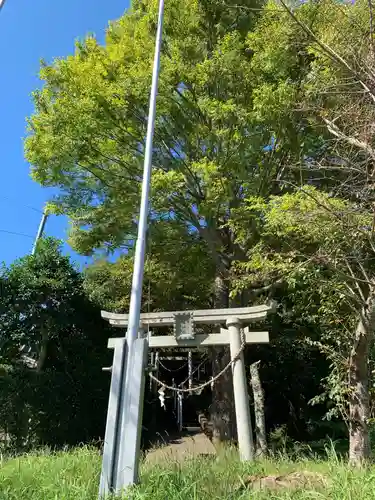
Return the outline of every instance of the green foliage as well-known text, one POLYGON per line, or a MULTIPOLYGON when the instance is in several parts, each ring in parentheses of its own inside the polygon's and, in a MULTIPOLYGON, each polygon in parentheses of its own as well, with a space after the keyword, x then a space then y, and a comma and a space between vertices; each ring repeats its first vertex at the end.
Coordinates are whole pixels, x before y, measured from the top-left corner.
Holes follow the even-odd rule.
POLYGON ((100 454, 94 449, 83 447, 79 449, 57 453, 48 452, 48 450, 3 461, 1 469, 1 478, 0 495, 5 500, 14 500, 27 497, 31 500, 50 500, 58 498, 66 500, 91 500, 97 497, 100 466, 100 454))
MULTIPOLYGON (((246 201, 248 205, 233 213, 232 223, 242 246, 248 248, 248 261, 236 263, 233 270, 233 294, 244 288, 252 290, 263 301, 265 295, 272 296, 278 300, 282 329, 300 330, 296 340, 305 344, 304 350, 311 353, 315 347, 324 354, 330 365, 330 373, 322 379, 330 405, 327 416, 338 415, 346 418, 347 392, 347 368, 354 338, 355 326, 358 320, 358 297, 351 292, 357 284, 351 273, 357 276, 360 266, 365 266, 370 274, 373 270, 372 250, 370 232, 372 217, 349 203, 332 197, 307 186, 297 192, 273 197, 269 199, 251 198, 246 201)), ((285 343, 293 339, 289 330, 288 338, 278 337, 285 343)), ((324 402, 324 397, 315 397, 312 402, 319 403, 324 402)), ((367 285, 363 282, 364 291, 367 285)))
POLYGON ((100 311, 89 302, 84 294, 82 278, 60 251, 58 242, 52 239, 40 240, 35 256, 24 257, 2 272, 3 289, 0 299, 1 310, 0 338, 2 347, 1 356, 4 369, 0 377, 0 392, 1 410, 0 423, 7 444, 18 448, 43 443, 58 446, 86 441, 100 436, 104 425, 104 413, 107 400, 107 381, 101 373, 101 368, 106 362, 108 357, 106 346, 108 331, 105 324, 100 321, 100 311), (94 403, 96 411, 92 411, 94 403))
POLYGON ((287 170, 294 172, 299 171, 299 185, 307 180, 322 188, 332 190, 348 199, 366 204, 373 199, 371 182, 367 175, 367 161, 373 162, 374 156, 371 146, 373 142, 373 76, 365 68, 372 67, 373 42, 366 35, 372 22, 368 1, 358 0, 352 5, 330 0, 307 2, 290 11, 273 1, 268 2, 254 31, 248 34, 247 43, 254 54, 251 63, 259 83, 257 92, 260 97, 259 112, 274 128, 280 148, 291 143, 289 138, 292 133, 296 138, 294 150, 288 149, 287 170))
POLYGON ((248 248, 248 261, 237 263, 237 269, 243 269, 246 274, 243 278, 251 285, 257 282, 258 277, 264 284, 269 284, 281 278, 293 286, 310 275, 308 279, 313 279, 314 273, 326 273, 328 277, 340 271, 345 264, 345 259, 349 259, 352 263, 359 259, 366 261, 372 252, 369 238, 371 223, 371 215, 358 209, 341 199, 333 198, 311 187, 307 186, 294 193, 290 193, 280 196, 273 196, 267 199, 253 197, 246 200, 246 205, 232 212, 232 219, 228 222, 237 235, 239 242, 244 248, 248 248))
MULTIPOLYGON (((153 216, 164 217, 169 213, 185 227, 193 227, 202 235, 214 256, 227 246, 227 237, 219 230, 232 208, 242 203, 243 195, 269 189, 269 180, 275 173, 280 152, 274 151, 272 157, 262 148, 269 143, 274 132, 259 119, 260 91, 254 88, 251 54, 246 45, 246 33, 253 28, 258 12, 256 2, 244 1, 234 7, 215 1, 184 4, 172 1, 166 5, 165 32, 161 69, 154 150, 151 205, 153 216)), ((68 214, 72 221, 71 241, 75 248, 84 253, 103 247, 113 248, 125 243, 134 232, 139 200, 147 108, 151 72, 156 2, 137 2, 126 15, 108 30, 105 47, 100 47, 92 37, 77 47, 75 55, 42 67, 41 76, 45 83, 44 88, 35 94, 36 112, 30 120, 29 136, 26 141, 26 155, 31 164, 33 178, 45 186, 59 186, 62 195, 55 202, 61 211, 68 214)))
MULTIPOLYGON (((36 351, 40 347, 42 326, 52 321, 58 324, 61 329, 69 319, 69 311, 77 293, 81 279, 79 273, 72 268, 68 258, 61 255, 58 242, 51 239, 39 242, 38 250, 35 256, 27 256, 14 263, 7 269, 3 269, 2 279, 7 283, 2 298, 8 308, 11 307, 13 314, 9 316, 9 311, 4 311, 8 316, 8 320, 1 325, 2 330, 1 335, 3 342, 9 342, 12 347, 26 343, 36 351)), ((57 336, 58 332, 51 328, 50 335, 57 336)), ((7 352, 6 343, 3 350, 3 356, 7 352)))
MULTIPOLYGON (((172 221, 155 221, 150 225, 149 250, 149 255, 146 260, 144 275, 144 287, 142 305, 145 311, 191 309, 208 307, 212 291, 214 268, 202 242, 196 233, 187 234, 180 225, 172 221)), ((127 311, 129 307, 130 292, 133 269, 133 253, 129 252, 113 263, 104 260, 100 260, 85 270, 85 289, 89 297, 103 308, 116 311, 127 311)))
MULTIPOLYGON (((166 7, 153 160, 149 247, 143 302, 145 310, 189 308, 210 305, 215 277, 221 277, 234 300, 241 292, 244 305, 274 297, 279 301, 278 315, 271 327, 279 336, 272 341, 278 355, 269 354, 272 381, 283 368, 289 395, 307 385, 307 377, 289 384, 295 362, 310 374, 317 368, 316 378, 296 404, 302 409, 298 419, 308 421, 304 395, 312 396, 318 378, 323 379, 331 406, 329 415, 346 409, 348 360, 361 301, 357 298, 368 289, 366 279, 358 281, 352 277, 373 272, 372 223, 368 210, 373 199, 372 175, 368 160, 373 161, 373 121, 371 43, 363 42, 369 23, 368 3, 362 0, 351 6, 328 0, 308 2, 289 11, 281 3, 244 0, 234 4, 218 0, 196 0, 187 4, 171 0, 166 7), (330 364, 330 374, 319 357, 316 352, 322 352, 330 364)), ((104 47, 91 37, 76 46, 75 54, 42 66, 43 89, 34 94, 35 112, 30 119, 25 149, 34 179, 42 185, 58 187, 61 191, 48 210, 68 214, 71 220, 71 245, 81 253, 89 254, 98 249, 124 249, 124 256, 115 264, 99 261, 85 273, 85 291, 100 307, 120 311, 127 310, 138 212, 157 11, 157 1, 138 0, 120 20, 109 27, 104 47)), ((29 337, 38 346, 38 325, 44 324, 44 303, 53 316, 70 317, 43 293, 35 306, 33 287, 22 292, 32 327, 29 337)), ((23 342, 26 330, 18 326, 19 316, 5 314, 11 344, 23 342)), ((57 281, 45 275, 38 286, 50 286, 56 295, 64 292, 57 281)), ((15 272, 14 281, 21 284, 23 278, 15 272)))

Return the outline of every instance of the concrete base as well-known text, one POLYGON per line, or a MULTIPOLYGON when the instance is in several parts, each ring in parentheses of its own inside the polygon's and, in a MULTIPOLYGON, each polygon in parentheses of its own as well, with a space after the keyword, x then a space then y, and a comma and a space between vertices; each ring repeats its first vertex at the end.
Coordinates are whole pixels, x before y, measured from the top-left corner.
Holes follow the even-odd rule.
POLYGON ((138 481, 138 470, 143 409, 143 400, 145 377, 145 371, 147 362, 148 344, 147 339, 135 339, 132 355, 132 366, 130 372, 131 376, 124 384, 121 380, 121 372, 126 373, 127 353, 125 338, 123 343, 119 343, 115 348, 107 420, 99 493, 99 499, 103 499, 113 493, 120 494, 129 486, 138 481), (124 411, 125 402, 128 402, 128 412, 124 411), (126 363, 123 371, 122 363, 126 363))

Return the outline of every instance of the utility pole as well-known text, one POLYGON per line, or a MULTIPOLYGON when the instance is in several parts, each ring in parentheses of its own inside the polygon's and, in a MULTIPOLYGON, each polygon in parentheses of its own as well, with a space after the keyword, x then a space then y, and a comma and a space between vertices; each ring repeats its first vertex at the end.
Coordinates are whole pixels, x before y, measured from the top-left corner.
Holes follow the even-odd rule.
POLYGON ((34 255, 36 251, 38 241, 43 235, 44 230, 48 217, 48 213, 47 208, 44 208, 41 220, 39 226, 37 234, 35 239, 34 242, 32 250, 31 255, 34 255))
MULTIPOLYGON (((32 256, 35 255, 36 250, 38 241, 42 237, 48 216, 48 212, 46 206, 43 211, 42 217, 39 226, 37 234, 35 239, 34 242, 31 254, 32 256)), ((20 351, 23 352, 26 346, 24 343, 21 347, 20 351)), ((30 349, 30 347, 28 351, 29 353, 30 349)), ((0 4, 0 9, 1 7, 1 3, 0 4)))

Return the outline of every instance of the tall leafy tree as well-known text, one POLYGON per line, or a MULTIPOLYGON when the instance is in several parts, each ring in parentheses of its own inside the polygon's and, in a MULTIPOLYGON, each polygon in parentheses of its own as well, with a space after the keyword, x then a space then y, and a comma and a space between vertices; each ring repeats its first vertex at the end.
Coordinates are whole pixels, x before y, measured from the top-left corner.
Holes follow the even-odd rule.
POLYGON ((3 284, 0 302, 1 319, 0 330, 1 353, 4 370, 0 380, 1 386, 2 409, 0 425, 15 438, 17 444, 46 443, 52 445, 72 444, 100 437, 104 426, 105 406, 107 402, 107 381, 100 369, 107 361, 108 355, 106 346, 109 333, 105 323, 100 321, 100 310, 87 300, 84 292, 82 277, 60 250, 58 242, 52 239, 40 240, 35 256, 27 256, 17 261, 8 268, 3 268, 1 278, 3 284))
MULTIPOLYGON (((247 195, 268 195, 278 191, 285 164, 291 157, 311 150, 312 145, 301 141, 309 124, 290 109, 296 97, 287 93, 288 87, 274 88, 269 74, 260 73, 261 59, 254 59, 254 49, 248 41, 248 35, 253 29, 262 5, 252 1, 245 1, 235 4, 211 0, 194 2, 188 6, 172 1, 167 4, 154 151, 151 206, 153 219, 171 219, 189 231, 198 233, 207 246, 222 284, 221 304, 228 303, 228 273, 232 261, 245 256, 226 223, 232 210, 238 207, 247 195)), ((111 248, 133 244, 138 209, 157 7, 156 2, 137 1, 122 19, 110 26, 104 48, 91 38, 78 45, 74 56, 43 66, 40 74, 46 85, 34 94, 36 113, 29 119, 30 133, 26 141, 26 155, 32 165, 32 176, 43 185, 60 187, 61 195, 55 202, 56 208, 70 215, 73 224, 71 242, 80 252, 89 252, 96 248, 111 248)), ((287 64, 282 75, 298 83, 306 72, 303 57, 287 64)), ((266 46, 261 57, 267 58, 266 46)))
MULTIPOLYGON (((226 273, 230 264, 233 242, 222 226, 232 207, 240 203, 244 190, 257 189, 265 167, 258 162, 263 156, 262 146, 269 142, 270 136, 257 129, 252 110, 252 83, 244 37, 255 21, 254 3, 245 2, 234 8, 220 1, 197 2, 184 6, 177 2, 170 2, 166 8, 165 30, 155 143, 151 206, 155 217, 169 217, 180 222, 188 231, 197 230, 208 246, 219 272, 226 273), (257 186, 249 187, 252 179, 257 186)), ((93 38, 78 46, 74 56, 42 68, 41 75, 46 87, 35 95, 36 112, 30 121, 30 134, 26 142, 26 154, 33 166, 33 177, 44 185, 60 186, 62 193, 55 206, 69 214, 73 221, 72 244, 82 252, 105 246, 112 248, 125 244, 134 233, 138 209, 156 15, 156 2, 136 2, 131 11, 109 29, 105 47, 100 47, 93 38)))
MULTIPOLYGON (((155 141, 151 204, 153 217, 176 221, 188 232, 196 232, 205 243, 216 269, 216 307, 228 306, 228 275, 232 260, 244 254, 225 224, 232 209, 240 204, 244 193, 266 188, 269 179, 279 168, 276 150, 271 157, 262 148, 271 141, 272 132, 258 126, 252 107, 252 78, 245 41, 247 32, 252 29, 259 7, 255 1, 244 1, 237 5, 211 0, 183 4, 172 0, 166 7, 163 52, 155 141)), ((26 156, 33 166, 32 176, 45 186, 58 186, 62 191, 55 208, 71 216, 73 228, 70 241, 82 253, 101 247, 114 248, 133 241, 138 210, 149 91, 157 10, 156 2, 138 1, 121 20, 110 27, 104 48, 91 37, 77 47, 75 55, 43 67, 40 74, 46 85, 35 96, 36 112, 30 120, 30 134, 26 142, 26 156)), ((226 363, 229 358, 214 355, 215 364, 226 363)))
MULTIPOLYGON (((315 154, 301 155, 300 161, 291 163, 290 168, 300 172, 301 182, 307 181, 328 189, 331 194, 340 195, 354 203, 352 210, 373 212, 373 105, 374 101, 373 54, 373 16, 371 4, 361 1, 345 5, 328 0, 316 3, 312 1, 292 11, 284 1, 269 3, 255 31, 249 35, 248 40, 255 53, 252 64, 257 63, 262 78, 271 77, 271 91, 276 94, 282 90, 289 97, 291 108, 302 117, 308 125, 304 130, 307 140, 320 137, 320 148, 315 149, 315 154), (285 73, 286 63, 281 58, 279 47, 286 48, 290 61, 303 61, 306 69, 298 84, 285 73), (269 42, 278 39, 278 45, 269 42), (302 45, 295 40, 304 40, 302 45)), ((370 455, 370 447, 367 423, 370 416, 368 366, 375 326, 374 319, 374 283, 373 270, 367 269, 363 262, 358 266, 362 257, 354 252, 345 264, 353 282, 356 318, 351 328, 353 334, 347 372, 348 386, 350 445, 350 457, 352 462, 359 464, 370 455)), ((351 227, 352 234, 361 239, 363 234, 372 253, 375 248, 373 242, 374 224, 370 222, 359 230, 351 227)), ((264 101, 263 116, 274 113, 273 102, 271 98, 268 103, 264 101)), ((345 226, 348 215, 345 210, 335 215, 345 226)))
MULTIPOLYGON (((188 234, 181 225, 173 221, 152 221, 149 228, 148 249, 145 266, 142 307, 144 312, 151 311, 209 308, 213 302, 213 280, 215 269, 204 244, 197 233, 188 234)), ((129 306, 133 266, 133 248, 121 256, 114 262, 109 262, 105 259, 99 259, 85 270, 84 275, 85 290, 91 299, 105 309, 119 312, 128 310, 129 306)))
MULTIPOLYGON (((204 248, 211 260, 203 265, 213 285, 216 307, 225 307, 232 303, 248 303, 249 298, 264 292, 264 279, 255 294, 256 280, 240 288, 242 298, 231 285, 236 269, 249 263, 249 247, 257 251, 257 226, 262 220, 253 219, 250 226, 233 223, 252 197, 268 198, 309 182, 322 189, 353 198, 353 189, 344 182, 348 172, 353 172, 351 148, 332 147, 331 138, 339 133, 324 108, 333 105, 339 111, 347 101, 320 95, 328 80, 348 77, 347 68, 336 54, 343 49, 348 57, 352 49, 345 45, 354 28, 358 42, 362 36, 353 26, 364 22, 363 8, 338 6, 328 1, 304 5, 293 11, 282 3, 263 3, 251 0, 234 3, 217 0, 197 0, 187 5, 173 0, 167 4, 154 150, 151 205, 152 221, 162 231, 165 241, 171 238, 177 248, 181 241, 194 241, 198 249, 204 248), (337 52, 326 51, 327 42, 337 44, 337 52), (331 27, 340 25, 340 37, 331 27)), ((83 254, 99 248, 123 248, 132 256, 138 210, 157 8, 157 2, 138 0, 124 17, 109 28, 105 46, 99 46, 93 37, 78 45, 74 55, 42 67, 41 76, 45 83, 44 88, 34 94, 36 111, 29 121, 29 135, 26 141, 26 156, 32 164, 32 175, 42 185, 60 187, 60 195, 55 201, 55 210, 69 215, 72 221, 71 244, 83 254)), ((230 378, 218 386, 216 422, 222 436, 229 433, 222 419, 230 420, 230 378)), ((162 273, 164 278, 172 271, 159 255, 153 263, 153 274, 162 273)), ((101 273, 113 275, 121 267, 99 265, 91 276, 93 284, 101 273)), ((228 356, 215 351, 212 362, 218 372, 228 360, 228 356)), ((111 302, 103 288, 94 286, 91 293, 103 292, 114 308, 127 307, 123 300, 111 302)), ((260 262, 263 278, 272 262, 272 255, 260 262)), ((167 283, 176 287, 182 281, 178 273, 167 283)), ((124 258, 121 273, 129 274, 128 260, 124 258)), ((202 297, 207 293, 200 287, 197 296, 202 297)), ((151 235, 159 242, 164 238, 151 235)))

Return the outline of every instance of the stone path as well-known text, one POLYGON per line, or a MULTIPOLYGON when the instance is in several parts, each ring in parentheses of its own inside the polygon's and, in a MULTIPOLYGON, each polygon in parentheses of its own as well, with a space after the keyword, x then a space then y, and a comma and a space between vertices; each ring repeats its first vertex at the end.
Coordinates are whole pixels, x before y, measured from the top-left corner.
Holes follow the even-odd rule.
POLYGON ((150 450, 146 455, 145 462, 153 464, 167 461, 180 462, 184 461, 185 459, 205 455, 215 455, 215 448, 206 436, 202 433, 198 432, 196 433, 192 432, 185 436, 174 439, 170 439, 166 444, 150 450))

